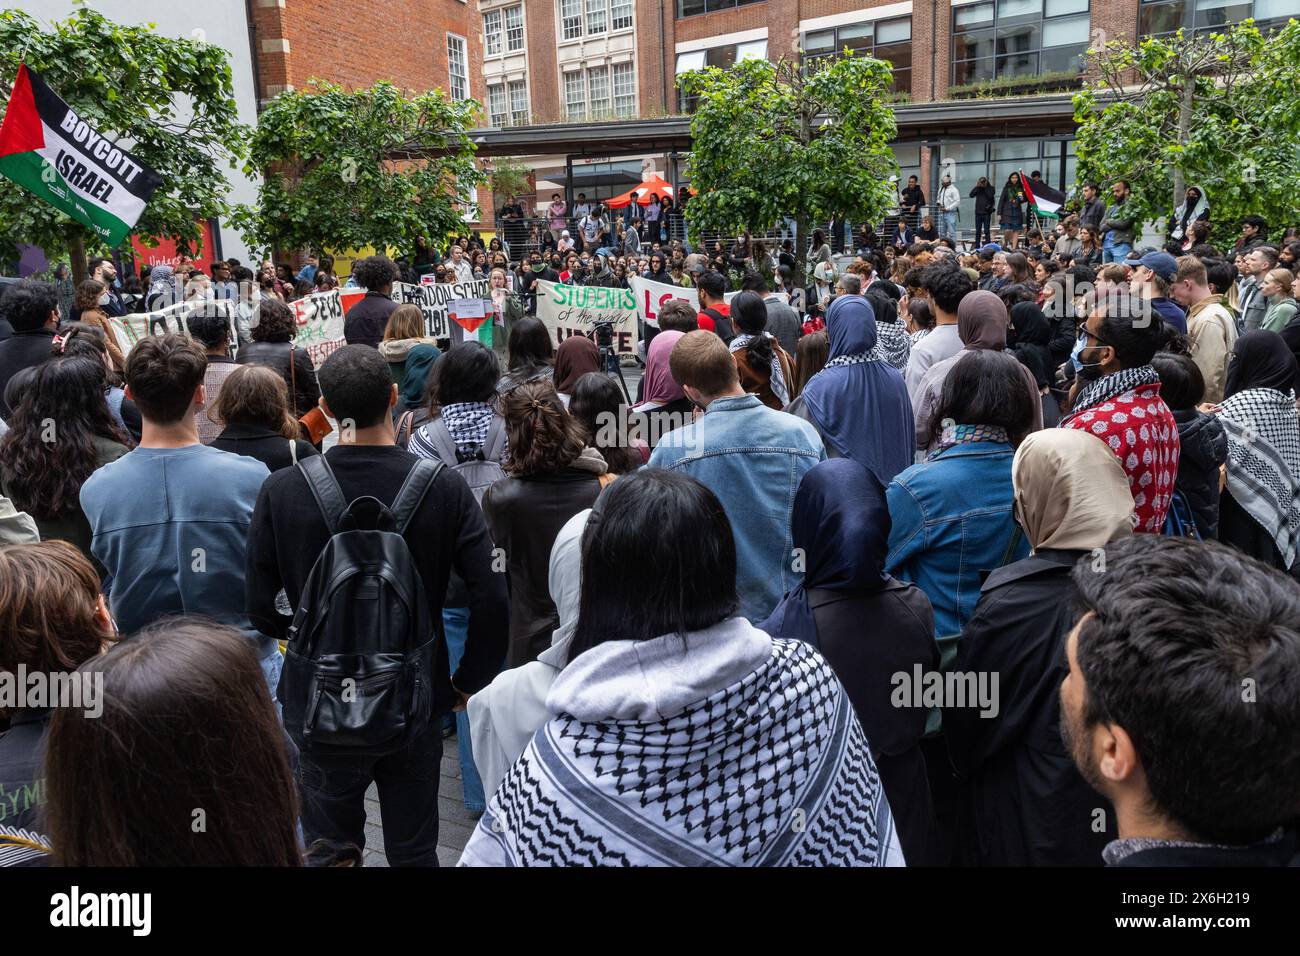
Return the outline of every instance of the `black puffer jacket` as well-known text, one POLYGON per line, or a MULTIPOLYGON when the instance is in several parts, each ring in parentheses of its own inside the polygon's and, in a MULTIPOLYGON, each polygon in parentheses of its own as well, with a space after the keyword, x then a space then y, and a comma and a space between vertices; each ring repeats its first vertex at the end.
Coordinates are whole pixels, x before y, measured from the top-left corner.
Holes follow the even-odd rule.
POLYGON ((1219 519, 1219 470, 1227 455, 1227 439, 1222 423, 1216 417, 1191 409, 1172 412, 1179 429, 1180 451, 1176 489, 1185 496, 1193 512, 1197 528, 1204 540, 1217 538, 1219 519))

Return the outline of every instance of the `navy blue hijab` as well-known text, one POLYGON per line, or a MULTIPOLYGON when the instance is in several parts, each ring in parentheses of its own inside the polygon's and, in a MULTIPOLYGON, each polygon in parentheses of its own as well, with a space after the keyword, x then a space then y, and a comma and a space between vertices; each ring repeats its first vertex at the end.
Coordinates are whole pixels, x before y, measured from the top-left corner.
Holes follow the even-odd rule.
POLYGON ((848 458, 824 460, 808 472, 800 482, 792 512, 792 544, 805 552, 806 568, 802 581, 759 627, 773 637, 800 640, 815 647, 820 646, 813 613, 807 598, 806 588, 868 592, 880 590, 890 580, 885 568, 891 525, 884 486, 862 465, 848 458))
POLYGON ((874 311, 865 296, 841 295, 831 303, 826 316, 829 345, 828 365, 812 377, 804 387, 802 398, 810 417, 824 439, 839 456, 859 461, 886 487, 895 476, 913 463, 916 441, 912 405, 901 373, 879 357, 836 366, 835 359, 872 356, 878 340, 874 311))

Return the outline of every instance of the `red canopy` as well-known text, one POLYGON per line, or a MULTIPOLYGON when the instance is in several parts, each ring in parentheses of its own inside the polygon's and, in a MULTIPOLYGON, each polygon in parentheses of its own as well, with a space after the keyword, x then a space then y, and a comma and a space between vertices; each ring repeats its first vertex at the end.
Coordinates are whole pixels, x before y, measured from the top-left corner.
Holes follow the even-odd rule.
POLYGON ((649 205, 652 195, 675 197, 676 191, 671 184, 659 177, 655 176, 643 181, 640 185, 625 193, 607 200, 604 205, 609 208, 617 209, 626 207, 634 201, 643 206, 649 205))

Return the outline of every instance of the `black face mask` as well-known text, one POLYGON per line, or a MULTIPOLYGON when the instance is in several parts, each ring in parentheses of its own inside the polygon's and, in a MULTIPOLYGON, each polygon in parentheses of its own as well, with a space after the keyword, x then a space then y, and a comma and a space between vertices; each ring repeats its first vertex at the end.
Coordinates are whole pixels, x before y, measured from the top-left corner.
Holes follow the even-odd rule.
MULTIPOLYGON (((1086 382, 1093 382, 1103 376, 1102 363, 1096 362, 1086 363, 1082 361, 1077 361, 1078 366, 1077 377, 1086 382)), ((1086 352, 1093 352, 1106 346, 1086 347, 1080 351, 1078 359, 1082 360, 1086 352)))

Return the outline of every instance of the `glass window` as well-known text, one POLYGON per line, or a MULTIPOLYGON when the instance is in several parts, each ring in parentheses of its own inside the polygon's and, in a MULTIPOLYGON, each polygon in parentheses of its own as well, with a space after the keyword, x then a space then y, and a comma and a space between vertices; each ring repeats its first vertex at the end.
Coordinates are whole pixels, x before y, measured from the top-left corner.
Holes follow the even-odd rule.
POLYGON ((1089 0, 997 0, 996 4, 983 2, 953 10, 952 65, 952 85, 960 86, 1007 77, 1028 77, 1050 73, 1078 72, 1082 70, 1090 32, 1089 0))
POLYGON ((733 65, 736 60, 736 46, 732 45, 712 48, 706 51, 706 61, 708 66, 725 69, 733 65))
POLYGON ((765 59, 767 55, 767 39, 737 44, 735 58, 738 60, 746 58, 751 58, 765 59))
POLYGON ((515 6, 505 9, 504 14, 506 41, 506 49, 511 52, 516 52, 524 49, 524 33, 523 6, 515 6))
POLYGON ((805 34, 802 46, 803 51, 807 54, 814 55, 819 53, 836 52, 836 32, 833 28, 828 30, 815 31, 805 34))
POLYGON ((561 0, 562 39, 574 39, 582 36, 583 18, 582 12, 583 8, 583 0, 561 0))
POLYGON ((586 34, 604 33, 606 29, 606 0, 586 0, 586 34))
POLYGON ((875 25, 875 40, 877 44, 892 43, 911 39, 911 18, 907 17, 881 22, 875 25))
POLYGON ((529 125, 529 111, 526 82, 522 81, 513 81, 508 84, 510 111, 510 118, 512 125, 529 125))
POLYGON ((681 18, 696 15, 702 13, 733 9, 748 3, 759 2, 759 0, 677 0, 677 16, 681 18))
POLYGON ((488 86, 489 121, 492 126, 499 127, 507 125, 506 98, 505 86, 499 84, 488 86))
POLYGON ((615 114, 620 117, 636 117, 636 98, 634 64, 630 63, 621 63, 613 65, 612 70, 615 114))
POLYGON ((697 15, 706 12, 706 4, 705 0, 678 0, 678 17, 681 18, 697 15))
POLYGON ((1139 11, 1139 31, 1142 36, 1163 36, 1171 34, 1182 28, 1189 32, 1208 32, 1220 27, 1252 17, 1265 30, 1281 25, 1287 18, 1300 15, 1300 0, 1204 0, 1141 0, 1139 11))
POLYGON ((902 17, 889 20, 847 25, 806 33, 802 41, 803 59, 809 70, 817 70, 819 62, 841 55, 846 51, 872 56, 890 62, 893 67, 893 91, 910 93, 911 60, 911 17, 902 17))
POLYGON ((701 50, 682 53, 677 55, 676 67, 675 71, 677 75, 693 70, 702 69, 706 67, 706 51, 701 50))
POLYGON ((1288 18, 1293 16, 1300 17, 1300 0, 1255 0, 1254 7, 1254 18, 1258 21, 1264 21, 1277 18, 1288 18))
POLYGON ((579 121, 585 119, 586 105, 584 75, 580 72, 565 73, 563 77, 564 85, 566 118, 571 121, 579 121))
POLYGON ((633 5, 632 0, 612 0, 610 7, 611 30, 618 30, 631 28, 633 24, 633 5))
POLYGON ((485 12, 483 17, 485 44, 485 55, 494 56, 502 53, 502 15, 500 10, 485 12))
POLYGON ((1197 0, 1195 26, 1199 28, 1229 25, 1253 16, 1253 4, 1248 0, 1197 0))
POLYGON ((609 71, 608 67, 602 66, 588 69, 587 74, 589 99, 590 103, 590 116, 597 119, 607 116, 610 111, 610 100, 609 71))
POLYGON ((447 41, 449 72, 449 85, 452 99, 461 100, 468 98, 468 76, 467 67, 466 44, 463 38, 448 34, 447 41))

